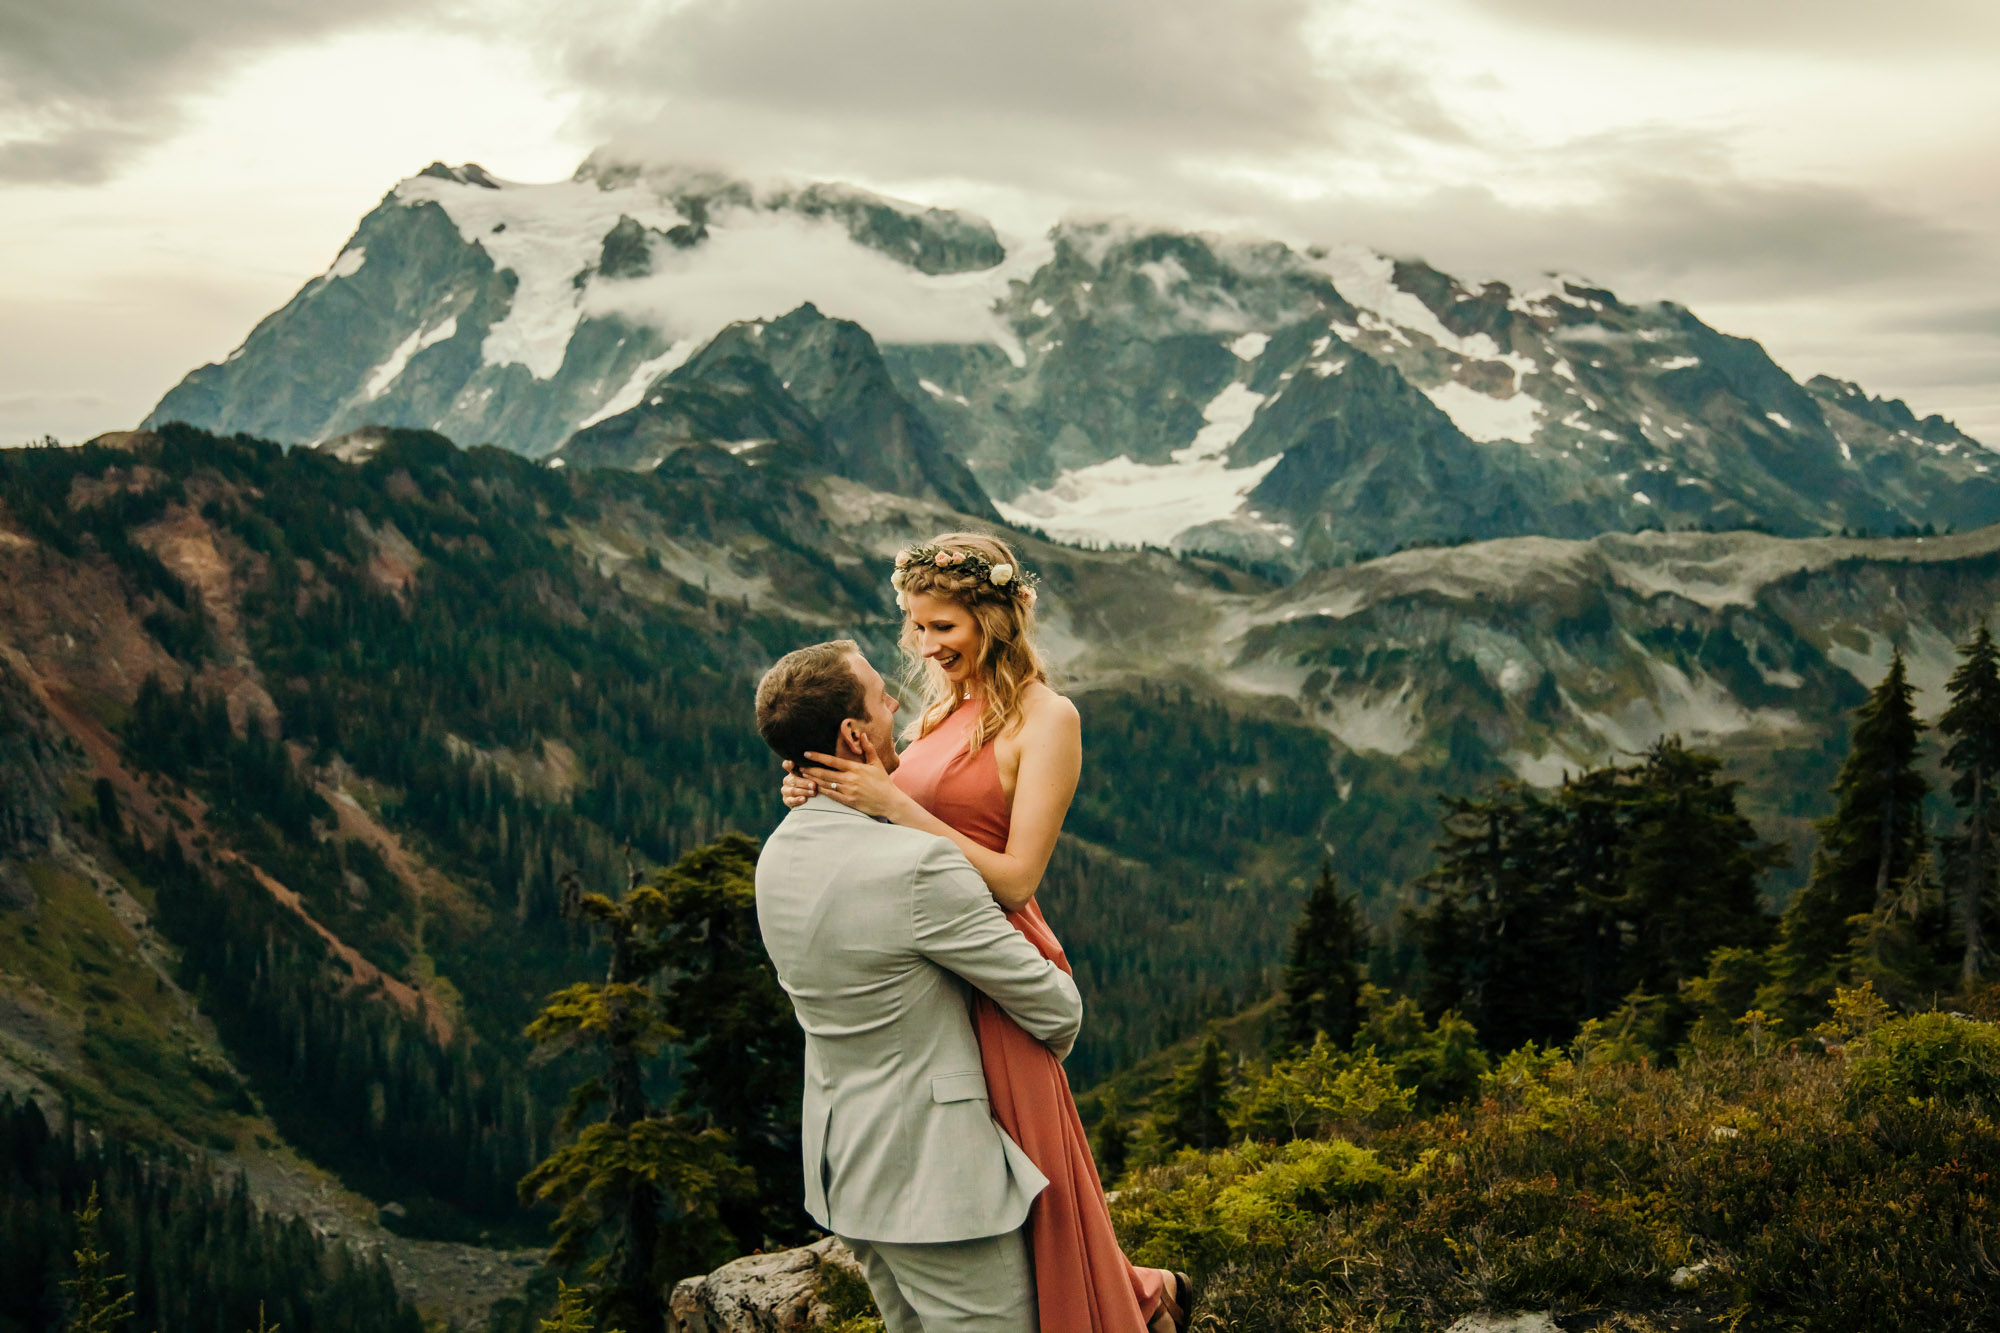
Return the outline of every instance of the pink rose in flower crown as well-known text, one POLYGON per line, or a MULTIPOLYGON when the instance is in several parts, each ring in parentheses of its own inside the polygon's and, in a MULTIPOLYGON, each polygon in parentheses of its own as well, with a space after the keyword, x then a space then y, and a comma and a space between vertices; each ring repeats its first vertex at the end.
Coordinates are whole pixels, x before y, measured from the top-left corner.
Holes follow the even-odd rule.
POLYGON ((935 566, 942 568, 949 568, 959 563, 961 557, 958 553, 950 551, 942 551, 934 559, 935 566))

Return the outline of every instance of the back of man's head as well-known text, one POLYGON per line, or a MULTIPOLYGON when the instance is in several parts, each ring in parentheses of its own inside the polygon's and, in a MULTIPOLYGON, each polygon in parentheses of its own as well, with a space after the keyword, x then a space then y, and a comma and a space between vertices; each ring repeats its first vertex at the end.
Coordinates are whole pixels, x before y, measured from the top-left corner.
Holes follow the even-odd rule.
POLYGON ((841 724, 847 718, 866 721, 867 705, 862 684, 853 667, 860 650, 853 640, 835 640, 802 648, 785 655, 764 674, 757 688, 755 700, 756 725, 763 739, 780 757, 804 766, 807 749, 830 755, 838 752, 841 724))

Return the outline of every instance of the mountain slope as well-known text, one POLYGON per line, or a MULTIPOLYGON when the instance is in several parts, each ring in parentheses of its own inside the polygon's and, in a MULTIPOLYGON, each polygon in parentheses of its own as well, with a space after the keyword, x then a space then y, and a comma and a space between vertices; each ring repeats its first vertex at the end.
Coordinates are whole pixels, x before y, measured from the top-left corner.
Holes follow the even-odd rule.
POLYGON ((897 203, 837 185, 762 190, 707 173, 640 169, 592 160, 570 181, 534 187, 496 180, 477 167, 433 167, 399 184, 367 218, 327 271, 261 324, 226 361, 196 370, 164 398, 148 423, 176 420, 295 442, 315 441, 367 424, 432 428, 540 457, 579 428, 636 404, 647 385, 731 321, 782 312, 799 304, 801 276, 837 275, 837 284, 878 290, 883 309, 897 301, 945 303, 945 318, 997 329, 960 275, 999 264, 1002 251, 987 224, 958 214, 897 203))
POLYGON ((1971 527, 2000 520, 2000 475, 1989 452, 1948 424, 1823 377, 1801 386, 1752 342, 1722 334, 1673 303, 1635 304, 1574 277, 1522 292, 1351 247, 1307 247, 1098 221, 1065 221, 1039 242, 1007 248, 979 219, 827 185, 754 187, 710 173, 592 159, 569 181, 537 186, 497 181, 476 167, 433 167, 393 189, 331 265, 221 363, 193 371, 149 416, 303 444, 371 424, 430 428, 541 458, 556 451, 637 467, 690 439, 730 448, 769 438, 849 477, 978 512, 966 477, 934 456, 954 453, 1010 519, 1071 540, 1214 550, 1298 571, 1407 545, 1529 535, 1581 538, 1612 530, 1758 528, 1789 536, 1971 527), (728 362, 807 303, 833 318, 785 354, 758 353, 779 391, 728 362), (798 357, 819 367, 811 396, 800 381, 798 357), (795 408, 820 425, 816 454, 795 408))
MULTIPOLYGON (((149 673, 224 701, 238 736, 177 781, 217 808, 212 835, 285 888, 364 965, 417 995, 406 1006, 489 1044, 517 1032, 528 1005, 576 964, 550 913, 558 864, 613 875, 620 841, 658 860, 733 826, 758 834, 775 819, 770 768, 739 712, 761 665, 797 642, 852 634, 892 661, 893 614, 880 573, 897 544, 968 518, 816 470, 693 444, 646 473, 561 469, 392 432, 289 455, 175 429, 133 449, 8 456, 6 645, 100 723, 92 744, 131 751, 137 686, 149 673), (274 814, 335 830, 341 863, 224 801, 217 764, 272 763, 251 736, 273 728, 330 813, 274 814)), ((1674 733, 1733 758, 1763 829, 1805 852, 1850 708, 1899 644, 1932 710, 1955 642, 2000 602, 1999 529, 1949 538, 1899 541, 1690 534, 1516 540, 1406 552, 1276 585, 1211 562, 1017 540, 1043 579, 1046 645, 1085 718, 1085 776, 1046 899, 1093 993, 1093 1031, 1077 1062, 1086 1078, 1167 1041, 1250 986, 1278 955, 1300 885, 1323 854, 1384 913, 1423 861, 1434 795, 1509 774, 1544 783, 1674 733)))
POLYGON ((998 517, 966 466, 945 448, 926 419, 899 393, 867 331, 849 321, 827 319, 809 303, 777 320, 730 325, 692 357, 648 386, 642 403, 578 432, 549 458, 550 465, 656 467, 670 453, 693 443, 716 443, 760 466, 781 455, 798 467, 835 473, 882 492, 931 498, 964 513, 991 519, 998 517))

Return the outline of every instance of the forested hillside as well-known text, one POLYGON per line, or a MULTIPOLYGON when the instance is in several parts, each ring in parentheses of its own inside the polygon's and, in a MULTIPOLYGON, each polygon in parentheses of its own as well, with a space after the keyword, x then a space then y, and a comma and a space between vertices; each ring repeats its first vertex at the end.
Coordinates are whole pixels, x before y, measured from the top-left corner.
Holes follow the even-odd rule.
MULTIPOLYGON (((653 475, 552 471, 495 450, 459 451, 437 437, 399 434, 362 462, 174 428, 112 444, 1 455, 9 730, 26 759, 7 773, 25 794, 4 858, 17 905, 0 927, 21 948, 6 981, 23 1079, 124 1135, 227 1149, 266 1122, 418 1235, 535 1239, 545 1226, 515 1202, 516 1181, 547 1153, 575 1068, 529 1064, 522 1030, 547 995, 603 963, 558 905, 563 877, 605 888, 733 828, 759 835, 779 817, 774 768, 747 723, 749 689, 762 665, 793 645, 843 632, 882 648, 895 630, 879 570, 894 544, 953 520, 918 506, 861 532, 836 526, 800 478, 733 465, 719 450, 653 475), (187 1004, 186 1031, 143 1015, 136 974, 101 1021, 92 994, 36 983, 53 912, 73 919, 76 948, 131 930, 187 1004), (74 1014, 95 1032, 76 1050, 47 1034, 74 1014), (128 921, 87 906, 108 895, 128 921)), ((1105 687, 1082 696, 1102 716, 1076 838, 1064 847, 1047 894, 1092 989, 1095 1036, 1076 1066, 1085 1077, 1231 1006, 1282 934, 1295 858, 1273 850, 1311 837, 1319 798, 1309 787, 1272 799, 1281 765, 1325 766, 1325 739, 1293 723, 1236 730, 1220 705, 1183 708, 1183 692, 1105 687), (1141 819, 1118 791, 1123 772, 1178 793, 1141 819), (1188 784, 1184 775, 1220 753, 1233 761, 1229 782, 1188 784), (1224 828, 1228 850, 1183 831, 1162 843, 1161 810, 1176 829, 1224 828)), ((1234 586, 1243 576, 1146 557, 1150 581, 1234 586)), ((672 1059, 653 1070, 665 1093, 677 1078, 672 1059)))
MULTIPOLYGON (((517 1203, 516 1182, 560 1140, 555 1121, 581 1067, 531 1060, 523 1030, 551 992, 604 971, 602 949, 563 909, 565 882, 606 891, 733 830, 759 837, 779 816, 774 769, 748 724, 748 692, 765 663, 799 642, 852 634, 888 663, 896 624, 883 571, 897 545, 966 520, 928 501, 895 498, 798 463, 690 446, 647 473, 554 468, 421 432, 384 431, 315 451, 171 426, 82 446, 0 454, 0 753, 8 800, 0 828, 0 1020, 8 1085, 159 1149, 229 1151, 274 1134, 380 1205, 390 1225, 416 1235, 534 1242, 547 1224, 517 1203)), ((1024 560, 1041 574, 1048 643, 1085 719, 1085 777, 1042 899, 1078 966, 1091 1018, 1070 1073, 1086 1085, 1269 992, 1307 886, 1328 857, 1376 926, 1420 902, 1440 812, 1473 848, 1479 817, 1550 830, 1596 828, 1591 801, 1520 786, 1498 806, 1441 812, 1435 798, 1644 746, 1676 730, 1723 756, 1682 773, 1675 791, 1741 779, 1742 858, 1728 910, 1760 914, 1806 877, 1811 817, 1830 811, 1849 709, 1905 646, 1918 713, 1935 717, 1954 646, 2000 595, 1992 532, 1928 543, 1688 537, 1415 551, 1282 586, 1227 564, 1151 551, 1081 551, 1020 534, 1024 560)), ((1439 986, 1430 1002, 1471 1011, 1482 982, 1572 943, 1567 922, 1521 937, 1524 957, 1457 973, 1407 943, 1378 949, 1379 975, 1439 986)), ((1646 960, 1619 964, 1589 996, 1553 995, 1558 1028, 1600 1014, 1666 973, 1646 960)), ((670 1099, 703 1035, 690 1029, 648 1068, 649 1096, 670 1099)), ((1660 834, 1661 902, 1671 903, 1672 830, 1660 834)), ((1679 968, 1704 940, 1658 945, 1679 968)))

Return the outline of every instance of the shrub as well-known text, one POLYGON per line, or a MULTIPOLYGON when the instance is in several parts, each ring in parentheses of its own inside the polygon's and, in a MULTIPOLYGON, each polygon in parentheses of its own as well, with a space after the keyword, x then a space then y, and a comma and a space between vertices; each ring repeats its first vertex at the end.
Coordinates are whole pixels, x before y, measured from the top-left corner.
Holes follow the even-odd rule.
POLYGON ((1357 1128, 1378 1128, 1402 1120, 1414 1106, 1415 1090, 1399 1085, 1393 1068, 1378 1057, 1372 1047, 1353 1054, 1340 1051, 1322 1033, 1307 1050, 1293 1058, 1275 1062, 1264 1076, 1254 1077, 1238 1102, 1240 1110, 1234 1127, 1241 1136, 1272 1141, 1287 1141, 1307 1135, 1324 1135, 1357 1128))
MULTIPOLYGON (((1590 1316, 1592 1326, 1891 1333, 2000 1327, 2000 1287, 1990 1267, 2000 1245, 1993 1204, 2000 1126, 1980 1103, 1999 1068, 1991 1025, 1931 1015, 1889 1020, 1851 1045, 1852 1064, 1775 1040, 1768 1020, 1754 1019, 1689 1047, 1676 1068, 1572 1059, 1564 1051, 1528 1046, 1507 1055, 1479 1081, 1480 1100, 1422 1119, 1403 1118, 1370 1131, 1366 1148, 1338 1139, 1243 1144, 1133 1173, 1112 1215, 1135 1262, 1189 1269, 1203 1289, 1202 1318, 1236 1333, 1337 1333, 1446 1326, 1471 1311, 1532 1309, 1590 1316), (1676 1269, 1706 1262, 1691 1291, 1671 1285, 1676 1269), (1633 1318, 1601 1323, 1614 1310, 1633 1318)), ((1275 1068, 1258 1095, 1271 1102, 1270 1080, 1313 1067, 1309 1055, 1275 1068)), ((1859 1001, 1848 1018, 1872 1022, 1859 1001)))
POLYGON ((1848 1077, 1855 1095, 1870 1102, 1892 1099, 1957 1103, 1975 1100, 1990 1103, 2000 1098, 2000 1025, 1934 1012, 1884 1022, 1860 1043, 1848 1077))

